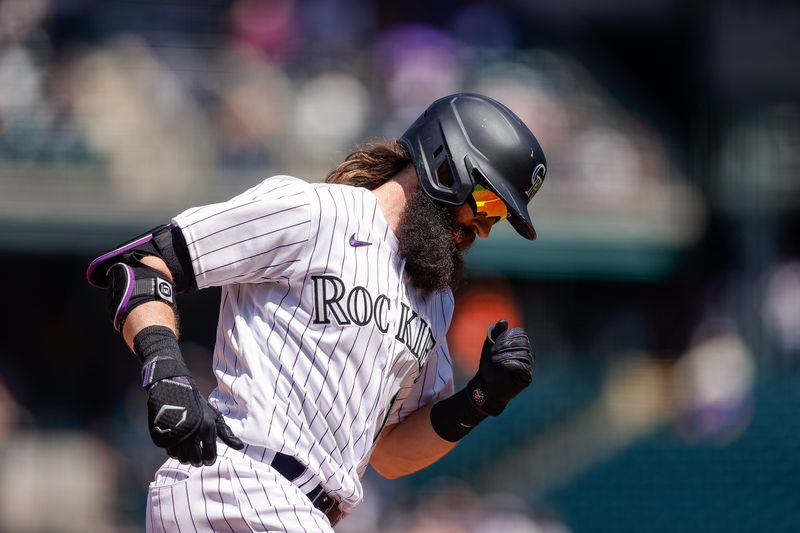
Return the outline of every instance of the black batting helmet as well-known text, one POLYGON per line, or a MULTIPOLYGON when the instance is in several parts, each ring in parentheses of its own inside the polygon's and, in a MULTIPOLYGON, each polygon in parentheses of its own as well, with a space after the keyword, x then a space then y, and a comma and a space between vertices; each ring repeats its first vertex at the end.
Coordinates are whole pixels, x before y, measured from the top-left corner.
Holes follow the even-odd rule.
POLYGON ((545 156, 535 136, 512 111, 497 101, 479 94, 460 93, 437 99, 409 128, 399 139, 409 150, 423 190, 434 200, 453 205, 465 204, 475 185, 479 184, 496 193, 508 208, 510 222, 518 233, 528 239, 534 240, 537 235, 526 207, 543 182, 546 171, 545 156))

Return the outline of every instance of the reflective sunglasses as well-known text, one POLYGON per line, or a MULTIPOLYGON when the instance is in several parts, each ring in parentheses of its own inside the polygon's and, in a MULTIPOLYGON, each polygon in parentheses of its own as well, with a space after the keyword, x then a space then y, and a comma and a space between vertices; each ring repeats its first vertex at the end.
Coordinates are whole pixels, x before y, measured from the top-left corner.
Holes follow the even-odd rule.
POLYGON ((477 215, 483 215, 489 218, 493 218, 497 221, 503 220, 508 217, 508 209, 506 205, 497 194, 481 185, 475 185, 470 198, 470 204, 477 215))

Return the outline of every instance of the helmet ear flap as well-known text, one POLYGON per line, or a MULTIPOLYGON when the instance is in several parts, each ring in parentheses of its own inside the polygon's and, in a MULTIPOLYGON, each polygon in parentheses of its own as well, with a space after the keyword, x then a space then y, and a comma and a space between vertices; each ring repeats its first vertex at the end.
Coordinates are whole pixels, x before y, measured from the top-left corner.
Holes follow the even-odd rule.
MULTIPOLYGON (((422 188, 431 198, 437 201, 452 205, 460 205, 464 203, 471 189, 470 184, 462 183, 462 179, 467 178, 456 167, 439 125, 435 123, 436 129, 423 132, 415 131, 412 136, 408 132, 399 140, 407 147, 409 151, 422 188), (424 137, 426 145, 420 139, 424 137), (433 133, 439 133, 438 137, 433 133), (432 145, 433 149, 428 148, 432 145)), ((431 126, 429 123, 421 126, 431 126)), ((416 127, 412 125, 411 132, 416 127)))
POLYGON ((439 183, 444 186, 448 187, 452 187, 454 183, 454 179, 453 172, 449 158, 445 158, 441 164, 437 166, 436 171, 437 178, 439 183))

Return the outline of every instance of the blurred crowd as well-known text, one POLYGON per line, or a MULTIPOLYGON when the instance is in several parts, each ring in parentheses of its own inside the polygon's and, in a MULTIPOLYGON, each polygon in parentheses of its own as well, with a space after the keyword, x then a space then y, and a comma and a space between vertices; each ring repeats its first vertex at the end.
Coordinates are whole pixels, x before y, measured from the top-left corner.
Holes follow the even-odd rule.
MULTIPOLYGON (((538 358, 534 386, 508 416, 479 431, 441 463, 412 478, 390 483, 368 473, 368 500, 337 532, 513 532, 624 531, 592 519, 602 505, 611 516, 642 516, 657 521, 659 512, 692 493, 699 503, 685 510, 685 530, 798 530, 800 514, 781 506, 800 486, 782 472, 800 466, 791 451, 800 427, 783 419, 782 395, 791 394, 800 364, 800 247, 794 233, 800 218, 800 83, 769 77, 781 54, 758 56, 738 48, 744 27, 767 42, 800 32, 800 14, 788 5, 755 12, 743 5, 712 18, 725 1, 697 11, 695 43, 715 62, 695 79, 677 78, 675 84, 697 86, 681 126, 668 128, 671 118, 608 52, 584 49, 590 19, 622 34, 640 23, 651 29, 685 4, 668 0, 592 2, 448 1, 389 4, 359 0, 0 0, 0 276, 29 283, 9 283, 0 315, 8 330, 0 354, 0 531, 139 531, 147 482, 164 457, 146 435, 143 397, 134 362, 104 319, 102 295, 83 286, 82 271, 92 255, 195 204, 227 198, 273 174, 288 173, 317 182, 360 141, 398 136, 431 100, 451 92, 473 91, 499 98, 529 124, 548 155, 548 179, 532 208, 540 235, 534 257, 506 245, 501 227, 489 254, 475 249, 472 264, 486 265, 460 293, 449 340, 459 380, 472 373, 483 325, 502 315, 530 330, 538 358), (770 487, 760 501, 776 518, 775 527, 757 528, 759 515, 738 503, 748 484, 770 487), (691 467, 699 474, 719 456, 727 476, 718 480, 677 478, 686 457, 710 450, 691 467), (514 280, 497 274, 502 261, 517 263, 514 280), (720 527, 690 522, 692 516, 715 517, 720 527), (711 502, 741 510, 710 514, 711 502), (704 483, 719 490, 705 505, 704 483), (612 500, 616 490, 642 502, 612 500), (756 23, 765 19, 776 24, 771 34, 756 23), (672 463, 642 460, 643 451, 672 463), (757 79, 740 74, 738 67, 760 73, 757 79), (108 242, 88 238, 107 230, 108 242)), ((183 307, 183 351, 204 393, 214 387, 209 364, 217 301, 212 292, 183 307)), ((689 57, 653 49, 645 51, 677 63, 689 57)))
MULTIPOLYGON (((172 210, 232 194, 274 173, 292 173, 315 182, 357 143, 376 137, 397 137, 431 100, 452 92, 473 91, 499 98, 532 127, 546 151, 552 180, 549 202, 541 209, 563 219, 574 218, 601 234, 648 234, 649 238, 680 244, 695 241, 702 228, 702 206, 670 155, 676 149, 666 137, 607 92, 573 56, 543 47, 521 47, 529 38, 510 7, 488 2, 453 3, 445 27, 410 21, 366 1, 239 0, 235 2, 186 3, 5 0, 0 15, 0 170, 5 186, 23 198, 42 198, 57 179, 65 194, 81 197, 71 204, 85 214, 88 198, 117 209, 95 208, 107 217, 136 216, 156 206, 172 210), (642 219, 643 227, 614 220, 603 226, 604 215, 624 213, 642 219)), ((30 201, 27 210, 69 211, 69 206, 30 201)))

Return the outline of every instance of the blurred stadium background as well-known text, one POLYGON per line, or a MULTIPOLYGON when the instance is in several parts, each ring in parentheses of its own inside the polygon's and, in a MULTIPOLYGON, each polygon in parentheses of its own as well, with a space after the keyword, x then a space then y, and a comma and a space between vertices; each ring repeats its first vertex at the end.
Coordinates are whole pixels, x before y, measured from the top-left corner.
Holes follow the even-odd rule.
MULTIPOLYGON (((277 172, 318 180, 360 140, 398 135, 429 101, 465 89, 498 97, 530 124, 548 154, 548 181, 531 205, 540 240, 529 246, 503 227, 469 253, 470 281, 460 292, 450 342, 461 383, 472 371, 484 325, 502 314, 529 329, 537 354, 534 384, 501 418, 481 426, 444 461, 416 475, 389 483, 370 472, 365 505, 337 529, 346 532, 800 531, 800 242, 796 236, 800 211, 800 5, 789 1, 591 0, 374 2, 357 0, 0 0, 0 272, 4 281, 0 354, 0 532, 141 531, 146 485, 164 454, 149 443, 137 365, 106 322, 103 295, 84 284, 83 271, 91 257, 193 205, 224 199, 277 172)), ((207 393, 212 386, 209 364, 219 294, 212 291, 181 299, 185 353, 207 393)))

